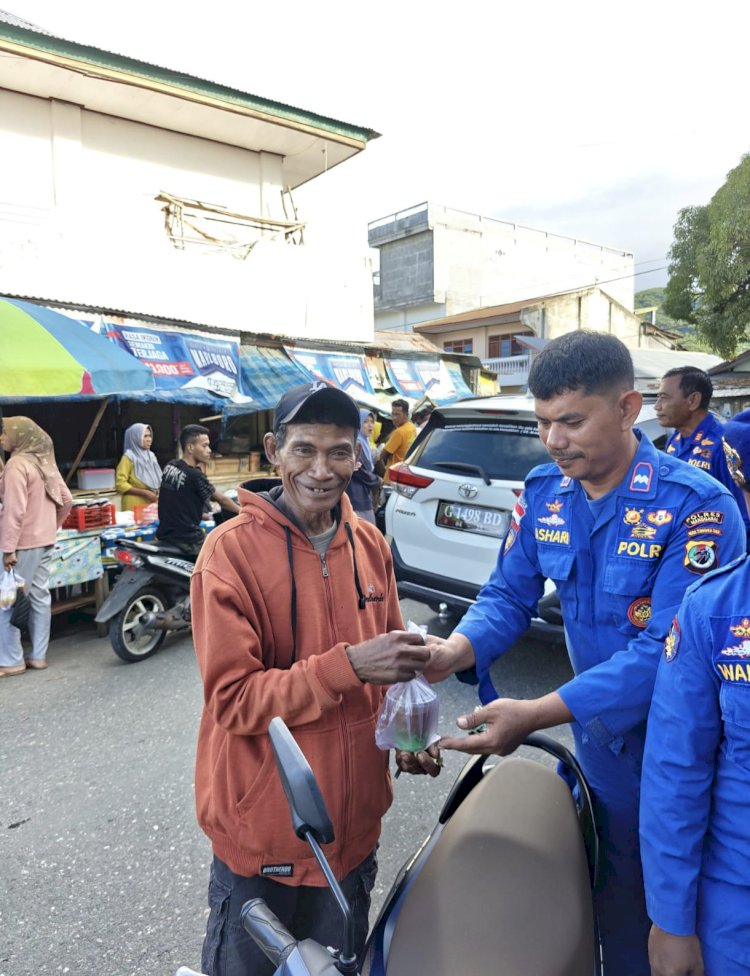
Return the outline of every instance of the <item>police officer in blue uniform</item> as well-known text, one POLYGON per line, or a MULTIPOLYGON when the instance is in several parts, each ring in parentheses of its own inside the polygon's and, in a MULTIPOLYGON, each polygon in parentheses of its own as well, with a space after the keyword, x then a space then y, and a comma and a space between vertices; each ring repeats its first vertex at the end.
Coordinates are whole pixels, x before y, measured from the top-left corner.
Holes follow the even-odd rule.
POLYGON ((675 428, 665 447, 665 452, 707 472, 730 489, 736 500, 745 524, 747 536, 747 551, 750 552, 750 517, 745 506, 742 490, 736 485, 729 472, 722 447, 723 424, 708 410, 713 393, 713 385, 709 374, 691 365, 670 369, 662 378, 655 406, 657 416, 662 426, 675 428))
POLYGON ((432 654, 426 674, 432 681, 476 665, 484 707, 458 720, 459 727, 470 730, 486 722, 487 730, 471 736, 443 739, 440 746, 470 753, 510 753, 532 731, 571 721, 579 759, 596 796, 603 846, 603 867, 595 901, 607 976, 648 976, 647 920, 638 843, 639 788, 645 725, 659 658, 672 619, 688 586, 704 573, 737 557, 744 549, 744 530, 737 507, 728 490, 704 473, 657 451, 645 435, 633 429, 643 399, 634 389, 632 360, 626 347, 613 335, 578 331, 553 340, 536 358, 529 376, 541 438, 554 462, 537 467, 528 475, 496 568, 478 598, 449 639, 427 638, 432 654), (490 677, 490 665, 526 631, 547 578, 554 580, 560 598, 567 642, 575 677, 556 691, 533 701, 498 699, 490 677))
MULTIPOLYGON (((653 922, 649 948, 653 976, 737 976, 750 974, 750 557, 744 557, 691 586, 669 632, 659 667, 648 724, 641 797, 641 843, 648 912, 653 922)), ((750 409, 725 425, 724 442, 728 462, 750 508, 750 409)))

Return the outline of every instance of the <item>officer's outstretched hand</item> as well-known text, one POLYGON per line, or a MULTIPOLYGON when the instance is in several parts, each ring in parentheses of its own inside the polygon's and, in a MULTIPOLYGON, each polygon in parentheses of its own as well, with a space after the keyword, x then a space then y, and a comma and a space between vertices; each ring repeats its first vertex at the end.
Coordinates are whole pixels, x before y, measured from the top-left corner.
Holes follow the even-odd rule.
POLYGON ((574 717, 557 692, 552 692, 540 698, 531 700, 500 699, 457 719, 459 727, 469 731, 478 730, 465 738, 443 738, 438 743, 441 748, 450 749, 472 754, 490 754, 507 755, 513 752, 531 732, 573 721, 574 717))
POLYGON ((390 684, 410 680, 423 672, 430 658, 430 651, 425 646, 423 634, 404 631, 392 631, 355 645, 351 645, 345 650, 353 669, 360 681, 376 684, 390 684))
POLYGON ((487 755, 491 754, 508 755, 516 749, 531 731, 535 731, 533 702, 513 699, 500 699, 457 719, 457 724, 460 728, 475 733, 464 737, 443 737, 438 743, 441 749, 450 749, 466 753, 487 755))
POLYGON ((649 936, 648 952, 651 969, 651 976, 704 976, 704 969, 699 939, 695 936, 676 936, 665 931, 653 924, 649 936))
POLYGON ((457 671, 465 670, 475 664, 475 657, 473 648, 467 637, 459 633, 453 633, 447 638, 442 638, 428 633, 426 639, 426 645, 430 652, 429 664, 425 671, 425 678, 432 683, 441 681, 457 671))

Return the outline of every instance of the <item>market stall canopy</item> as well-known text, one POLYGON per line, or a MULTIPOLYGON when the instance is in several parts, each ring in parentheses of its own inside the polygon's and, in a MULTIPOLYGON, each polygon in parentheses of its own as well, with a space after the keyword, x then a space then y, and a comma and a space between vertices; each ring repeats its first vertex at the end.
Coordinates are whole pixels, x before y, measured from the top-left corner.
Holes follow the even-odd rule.
POLYGON ((101 336, 95 334, 83 324, 48 308, 28 302, 0 296, 0 403, 25 402, 65 397, 93 399, 119 394, 139 394, 154 390, 154 382, 151 372, 130 355, 101 336))

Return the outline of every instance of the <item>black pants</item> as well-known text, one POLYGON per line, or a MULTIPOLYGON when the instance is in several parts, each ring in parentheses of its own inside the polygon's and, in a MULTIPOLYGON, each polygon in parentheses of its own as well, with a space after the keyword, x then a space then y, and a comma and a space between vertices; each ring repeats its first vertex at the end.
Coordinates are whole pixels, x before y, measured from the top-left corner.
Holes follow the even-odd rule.
MULTIPOLYGON (((243 903, 252 898, 261 897, 298 941, 311 937, 325 946, 342 947, 344 919, 329 887, 291 886, 260 876, 248 878, 235 874, 220 860, 214 856, 209 882, 208 897, 210 910, 200 969, 208 976, 273 976, 274 968, 240 924, 240 913, 243 903)), ((374 852, 340 882, 352 909, 355 926, 354 951, 360 957, 367 937, 370 898, 377 871, 377 860, 374 852)))

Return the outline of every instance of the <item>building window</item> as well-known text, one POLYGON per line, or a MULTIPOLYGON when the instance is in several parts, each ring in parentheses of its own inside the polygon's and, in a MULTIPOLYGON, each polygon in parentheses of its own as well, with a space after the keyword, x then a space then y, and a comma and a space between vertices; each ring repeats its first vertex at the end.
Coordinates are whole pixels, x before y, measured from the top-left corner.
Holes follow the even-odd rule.
MULTIPOLYGON (((492 359, 503 358, 525 355, 526 351, 525 347, 518 341, 516 336, 507 335, 505 336, 488 336, 488 358, 492 359)), ((521 333, 521 335, 531 335, 531 333, 521 333)))
POLYGON ((473 340, 469 338, 465 338, 463 339, 448 340, 443 342, 444 351, 448 352, 464 354, 473 354, 473 340))

